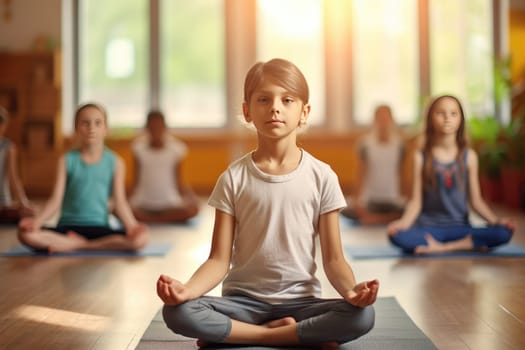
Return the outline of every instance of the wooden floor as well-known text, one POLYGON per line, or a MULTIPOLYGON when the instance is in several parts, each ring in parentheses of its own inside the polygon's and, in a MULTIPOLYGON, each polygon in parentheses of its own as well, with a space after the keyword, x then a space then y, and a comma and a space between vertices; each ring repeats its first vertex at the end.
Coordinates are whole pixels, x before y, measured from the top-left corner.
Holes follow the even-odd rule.
MULTIPOLYGON (((0 258, 0 349, 134 349, 145 329, 161 304, 155 293, 155 281, 160 273, 167 273, 185 281, 208 254, 214 212, 203 203, 202 213, 195 227, 173 226, 158 226, 151 229, 151 242, 172 242, 175 246, 165 258, 0 258)), ((429 336, 439 349, 525 349, 525 258, 464 259, 430 259, 350 261, 358 280, 377 278, 381 281, 380 296, 395 296, 417 325, 429 336)), ((385 241, 384 228, 345 228, 342 233, 344 243, 371 244, 385 241)), ((14 227, 0 228, 0 250, 3 251, 17 245, 14 227)), ((509 212, 516 217, 520 227, 512 240, 525 245, 525 212, 509 212)), ((325 297, 337 296, 321 272, 325 297)), ((217 287, 212 293, 220 292, 217 287)))

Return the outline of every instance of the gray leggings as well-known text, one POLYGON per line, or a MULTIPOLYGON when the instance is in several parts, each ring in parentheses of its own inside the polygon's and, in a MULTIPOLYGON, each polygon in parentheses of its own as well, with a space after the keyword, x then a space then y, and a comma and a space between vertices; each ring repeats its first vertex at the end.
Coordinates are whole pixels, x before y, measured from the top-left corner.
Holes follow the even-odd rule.
POLYGON ((301 343, 312 344, 335 341, 341 344, 357 338, 369 332, 374 325, 375 313, 372 306, 361 308, 353 306, 342 299, 331 299, 307 298, 293 300, 280 304, 270 304, 245 296, 234 296, 214 297, 206 296, 175 306, 164 305, 163 316, 168 327, 175 333, 209 342, 222 343, 230 333, 232 319, 252 324, 261 324, 285 317, 293 317, 298 323, 298 336, 301 343))

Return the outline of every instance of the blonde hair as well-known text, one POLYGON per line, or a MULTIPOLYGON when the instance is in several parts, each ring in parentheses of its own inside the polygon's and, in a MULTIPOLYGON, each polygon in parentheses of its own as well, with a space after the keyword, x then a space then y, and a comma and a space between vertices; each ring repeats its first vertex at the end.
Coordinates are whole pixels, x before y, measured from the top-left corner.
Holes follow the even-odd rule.
POLYGON ((309 100, 309 90, 307 82, 304 76, 297 66, 288 60, 277 58, 275 58, 269 61, 256 63, 247 73, 244 84, 244 102, 249 104, 253 94, 258 85, 266 79, 270 80, 288 91, 291 95, 300 99, 305 104, 307 104, 309 100))

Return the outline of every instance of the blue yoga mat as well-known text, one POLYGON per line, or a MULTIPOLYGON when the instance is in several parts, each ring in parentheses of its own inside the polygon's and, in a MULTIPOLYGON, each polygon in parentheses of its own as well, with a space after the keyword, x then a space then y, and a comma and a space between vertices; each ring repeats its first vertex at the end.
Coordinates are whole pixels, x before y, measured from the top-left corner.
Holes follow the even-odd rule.
POLYGON ((18 246, 6 252, 1 253, 0 256, 5 257, 23 257, 32 256, 55 257, 162 257, 166 255, 172 247, 172 243, 159 243, 155 244, 151 244, 138 251, 79 251, 49 254, 42 252, 36 252, 24 246, 18 246))
POLYGON ((178 227, 182 227, 195 228, 199 226, 202 222, 201 217, 197 216, 192 218, 185 221, 175 222, 159 223, 153 222, 149 222, 147 225, 152 228, 159 227, 163 228, 178 227))
POLYGON ((353 228, 361 226, 361 224, 357 219, 353 219, 346 217, 341 214, 340 216, 339 214, 339 223, 341 228, 353 228))
POLYGON ((345 246, 344 249, 346 254, 356 260, 367 259, 401 258, 447 258, 470 257, 486 258, 493 257, 525 257, 525 248, 514 243, 510 243, 496 248, 486 253, 471 251, 466 251, 442 254, 422 255, 415 255, 405 253, 397 247, 389 245, 359 246, 345 246))

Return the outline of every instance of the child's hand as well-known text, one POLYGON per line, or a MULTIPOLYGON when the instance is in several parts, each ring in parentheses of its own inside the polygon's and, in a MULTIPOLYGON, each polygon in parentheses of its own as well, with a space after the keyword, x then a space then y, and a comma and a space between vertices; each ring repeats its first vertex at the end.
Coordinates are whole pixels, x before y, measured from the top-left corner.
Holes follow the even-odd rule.
POLYGON ((392 236, 396 235, 399 231, 405 230, 409 228, 409 225, 408 225, 400 219, 399 219, 390 223, 387 227, 387 231, 388 235, 392 236))
POLYGON ((179 281, 171 278, 165 275, 161 275, 157 282, 157 293, 161 300, 167 305, 177 305, 189 300, 190 300, 189 290, 186 286, 179 281))
POLYGON ((358 307, 364 307, 372 304, 376 301, 379 287, 379 280, 368 281, 362 282, 354 286, 354 288, 348 292, 345 298, 346 301, 351 304, 358 307))
POLYGON ((514 232, 516 228, 516 224, 515 223, 512 219, 508 218, 499 218, 496 223, 496 224, 504 226, 510 230, 512 232, 514 232))
POLYGON ((20 215, 23 217, 31 217, 35 215, 35 210, 32 204, 28 202, 28 203, 21 204, 19 207, 20 215))
POLYGON ((18 225, 19 229, 26 232, 31 232, 39 230, 41 225, 38 222, 34 217, 28 217, 21 219, 18 225))
POLYGON ((379 280, 373 280, 371 281, 367 281, 356 284, 353 289, 349 291, 345 299, 346 301, 355 306, 364 307, 373 304, 376 300, 379 287, 379 280))
POLYGON ((127 234, 132 237, 135 236, 137 236, 141 234, 145 234, 147 231, 147 226, 144 224, 140 222, 137 222, 137 224, 127 230, 127 234))

